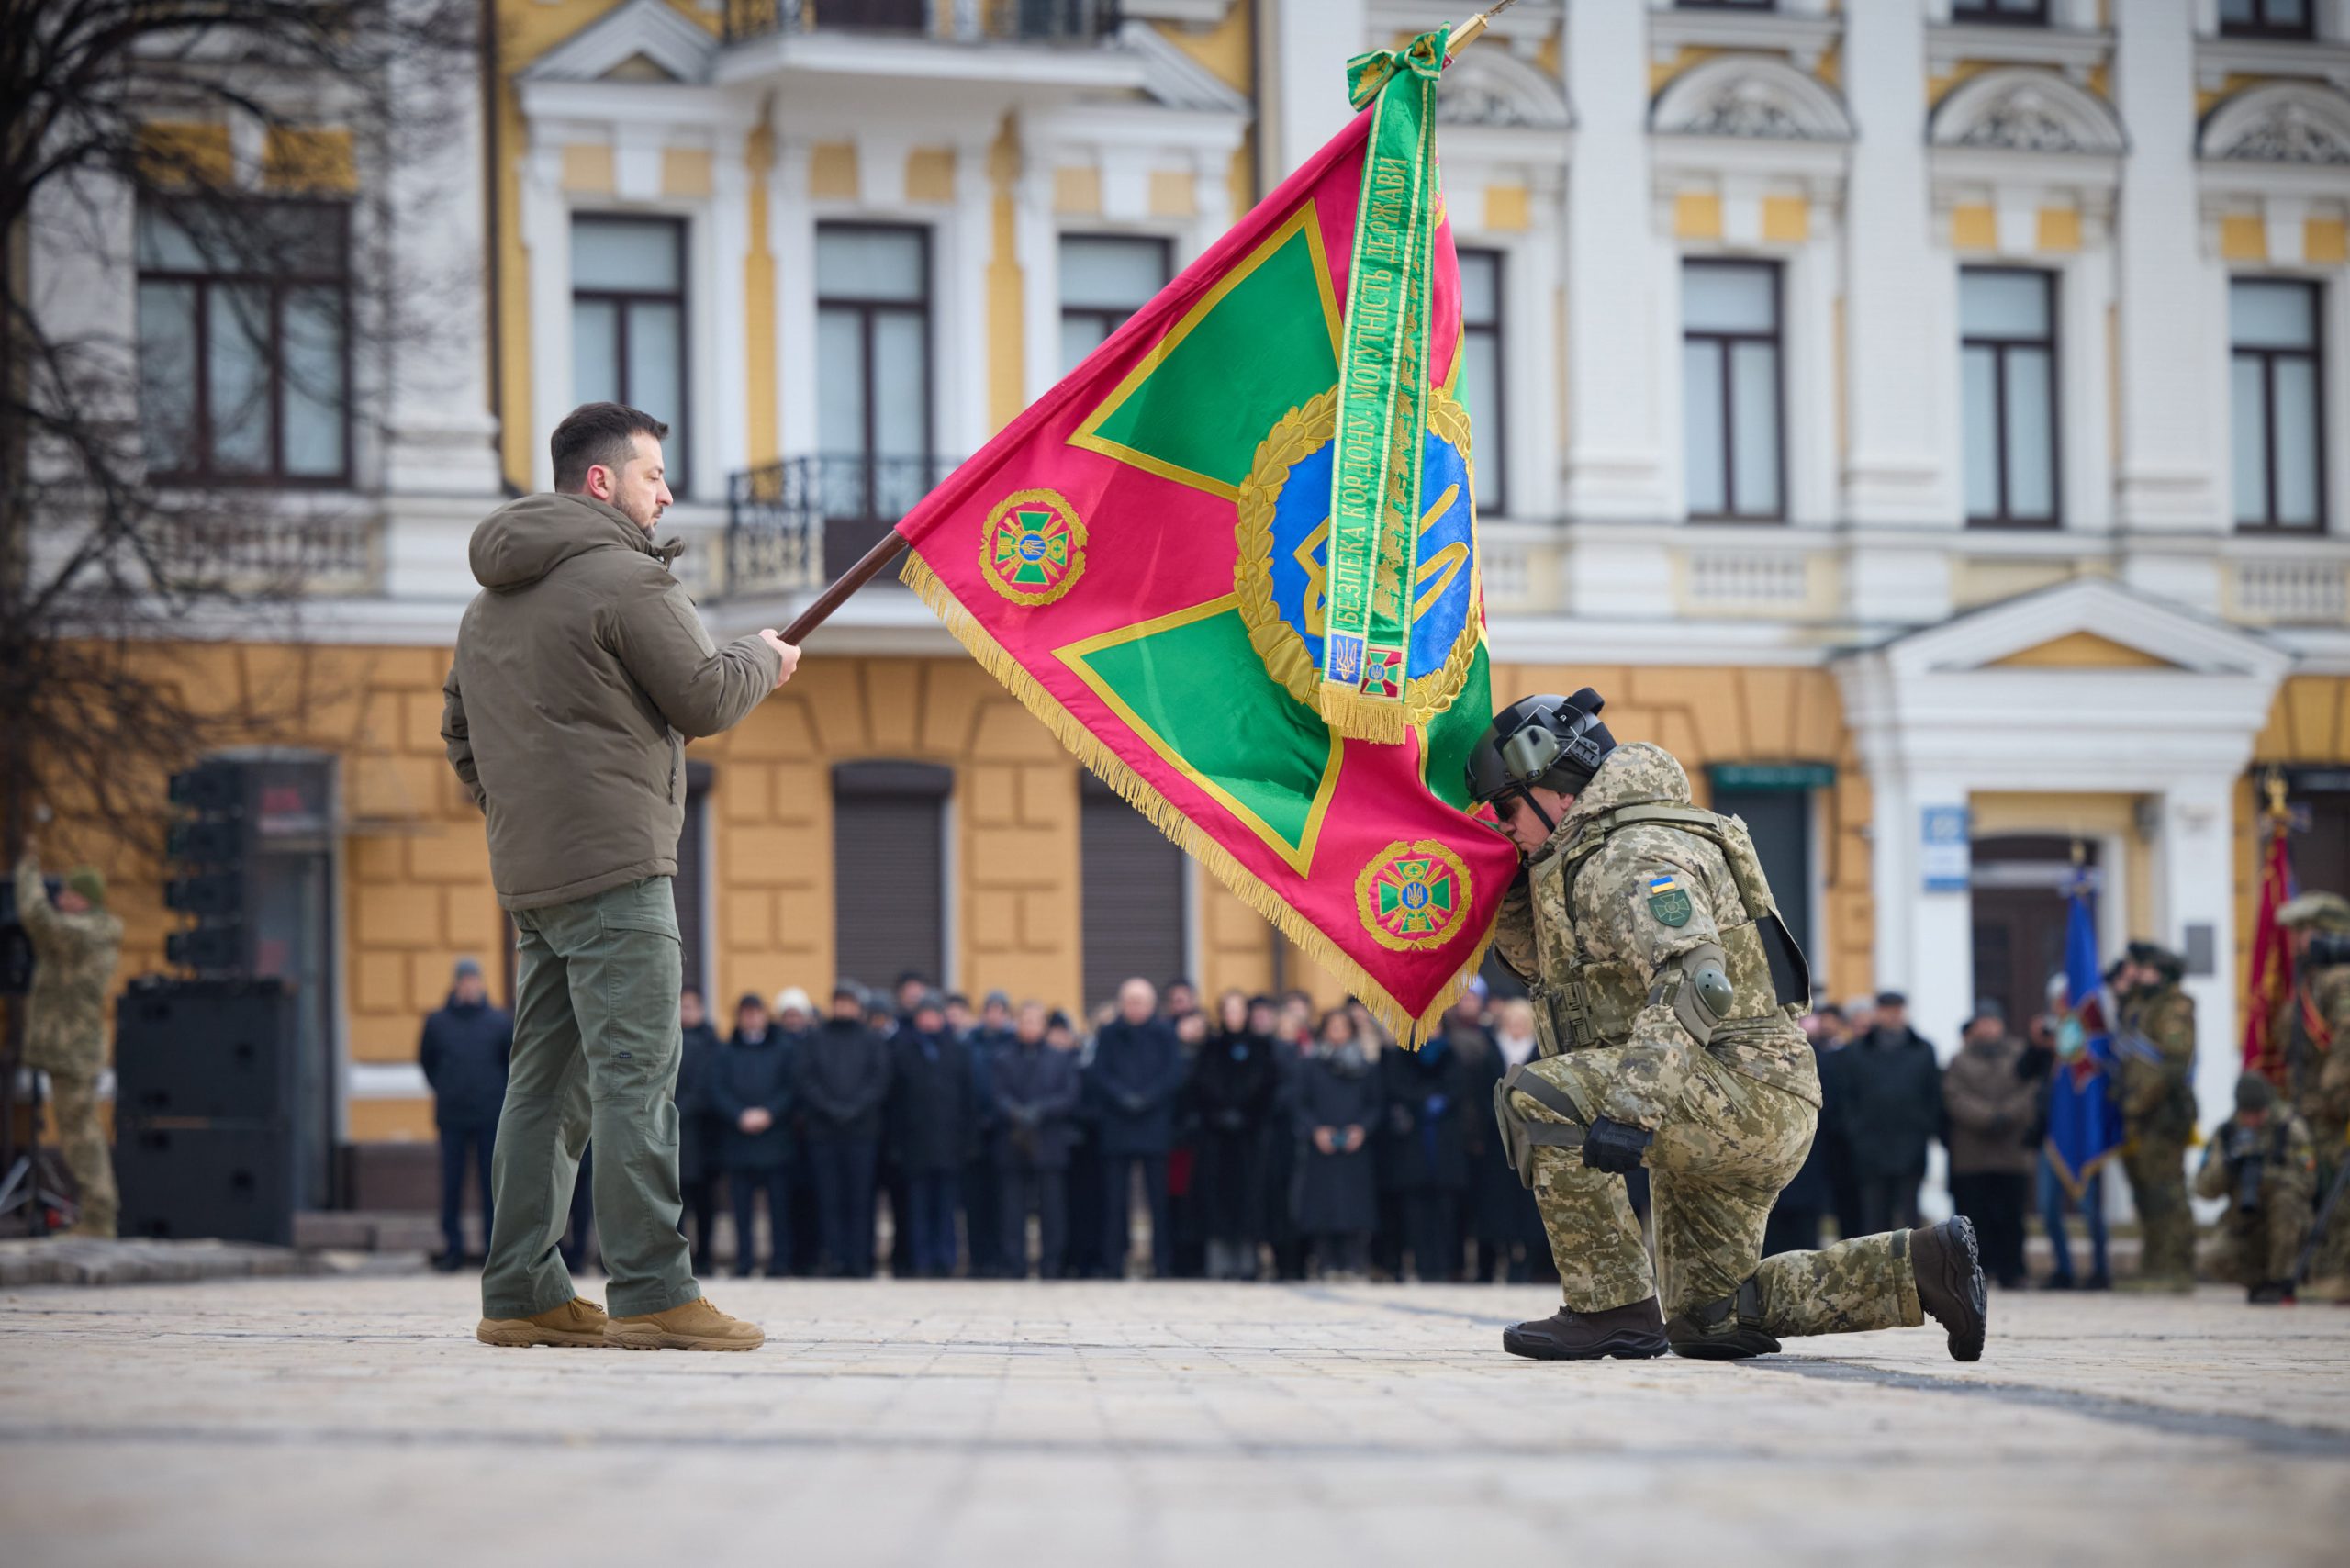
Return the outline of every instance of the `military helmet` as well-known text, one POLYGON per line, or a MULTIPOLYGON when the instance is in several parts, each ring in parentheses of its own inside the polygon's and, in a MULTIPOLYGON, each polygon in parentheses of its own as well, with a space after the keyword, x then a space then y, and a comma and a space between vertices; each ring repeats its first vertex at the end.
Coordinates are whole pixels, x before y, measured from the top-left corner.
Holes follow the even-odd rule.
POLYGON ((2350 902, 2331 891, 2312 890, 2300 893, 2282 905, 2277 913, 2279 924, 2289 928, 2310 927, 2321 932, 2350 935, 2350 902))
POLYGON ((2239 1113, 2253 1113, 2266 1111, 2273 1105, 2276 1097, 2274 1087, 2266 1078, 2259 1074, 2247 1072, 2239 1079, 2234 1091, 2234 1104, 2239 1113))
POLYGON ((1499 712, 1471 751, 1464 768, 1468 790, 1474 801, 1488 803, 1539 785, 1566 794, 1581 793, 1617 743, 1598 716, 1605 701, 1595 689, 1586 687, 1570 697, 1546 694, 1524 698, 1499 712))

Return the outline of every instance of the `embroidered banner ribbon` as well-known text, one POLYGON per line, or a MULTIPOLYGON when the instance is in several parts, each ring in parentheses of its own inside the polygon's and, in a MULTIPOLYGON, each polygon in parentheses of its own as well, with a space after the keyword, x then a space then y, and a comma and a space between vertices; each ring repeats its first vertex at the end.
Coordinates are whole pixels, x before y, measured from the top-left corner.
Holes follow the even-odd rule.
POLYGON ((1318 705, 1326 721, 1344 735, 1399 745, 1407 734, 1405 706, 1428 388, 1429 301, 1438 199, 1434 139, 1436 85, 1446 61, 1449 28, 1418 35, 1404 50, 1361 54, 1348 62, 1348 97, 1357 109, 1372 106, 1347 294, 1332 472, 1326 638, 1318 705))

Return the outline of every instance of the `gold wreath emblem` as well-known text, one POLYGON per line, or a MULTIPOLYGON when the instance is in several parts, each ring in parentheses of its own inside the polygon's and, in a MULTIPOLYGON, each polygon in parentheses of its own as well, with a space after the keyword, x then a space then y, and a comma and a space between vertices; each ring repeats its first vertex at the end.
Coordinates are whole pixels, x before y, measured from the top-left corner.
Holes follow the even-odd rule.
POLYGON ((1359 918, 1371 935, 1383 946, 1395 951, 1419 951, 1444 943, 1455 934, 1473 898, 1472 877, 1465 863, 1447 846, 1434 840, 1393 842, 1371 857, 1358 876, 1355 888, 1359 918))
MULTIPOLYGON (((1251 473, 1237 491, 1236 595, 1252 645, 1270 673, 1298 702, 1317 710, 1321 672, 1298 631, 1284 620, 1273 599, 1271 555, 1275 510, 1292 468, 1335 438, 1337 395, 1335 386, 1287 413, 1259 445, 1251 473)), ((1405 723, 1421 724, 1447 710, 1464 684, 1477 650, 1483 623, 1482 573, 1472 575, 1469 609, 1449 655, 1438 669, 1408 681, 1404 700, 1405 723)), ((1432 388, 1427 428, 1461 454, 1471 508, 1472 568, 1475 563, 1474 461, 1468 412, 1441 387, 1432 388)))
POLYGON ((1047 487, 1020 490, 1006 497, 990 511, 980 532, 979 563, 983 578, 1007 599, 1032 608, 1050 605, 1069 593, 1083 573, 1086 531, 1074 506, 1059 493, 1047 487), (1040 529, 1029 530, 1019 514, 1022 510, 1048 512, 1047 522, 1040 529))

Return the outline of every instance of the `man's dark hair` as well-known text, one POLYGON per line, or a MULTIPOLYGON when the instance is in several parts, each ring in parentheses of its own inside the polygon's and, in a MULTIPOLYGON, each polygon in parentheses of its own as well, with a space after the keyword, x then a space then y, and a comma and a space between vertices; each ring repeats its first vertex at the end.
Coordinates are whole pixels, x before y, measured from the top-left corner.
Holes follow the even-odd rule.
POLYGON ((585 489, 588 469, 597 465, 619 470, 633 456, 632 441, 636 434, 646 434, 657 441, 666 438, 669 427, 648 413, 616 402, 592 402, 576 408, 556 426, 550 442, 554 487, 559 491, 576 493, 585 489))

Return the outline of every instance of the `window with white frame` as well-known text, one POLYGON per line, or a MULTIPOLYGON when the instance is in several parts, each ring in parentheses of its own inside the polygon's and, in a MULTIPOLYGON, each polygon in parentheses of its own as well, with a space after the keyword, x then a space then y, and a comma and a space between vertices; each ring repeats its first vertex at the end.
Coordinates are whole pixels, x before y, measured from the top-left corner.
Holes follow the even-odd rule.
POLYGON ((334 485, 350 480, 348 205, 338 202, 285 200, 247 204, 231 212, 193 202, 142 205, 136 222, 137 319, 140 423, 150 474, 160 479, 243 484, 334 485))
POLYGON ((934 481, 930 234, 925 228, 905 225, 829 223, 818 226, 816 267, 819 387, 818 429, 822 467, 822 487, 827 518, 894 522, 929 490, 934 481))
POLYGON ((2056 424, 2054 279, 2042 270, 1967 267, 1961 274, 1962 400, 1964 413, 1965 502, 1968 523, 1978 526, 2053 526, 2058 521, 2058 442, 2056 424))
POLYGON ((670 218, 583 216, 574 218, 571 232, 573 398, 578 402, 614 401, 642 409, 672 427, 664 451, 668 485, 679 496, 689 491, 688 442, 683 432, 688 418, 684 223, 670 218))
POLYGON ((2300 280, 2238 278, 2231 284, 2230 310, 2234 518, 2240 528, 2312 528, 2321 525, 2323 505, 2322 360, 2318 284, 2300 280))
POLYGON ((1059 243, 1061 374, 1069 372, 1166 286, 1171 274, 1170 245, 1166 239, 1145 236, 1064 235, 1059 243))
POLYGON ((1462 365, 1456 387, 1472 420, 1476 506, 1483 514, 1502 515, 1505 510, 1506 433, 1503 388, 1503 302, 1504 256, 1494 250, 1463 249, 1458 252, 1462 334, 1462 365))
POLYGON ((1784 516, 1781 326, 1778 266, 1772 262, 1685 260, 1683 272, 1684 474, 1688 514, 1702 519, 1774 520, 1784 516))

